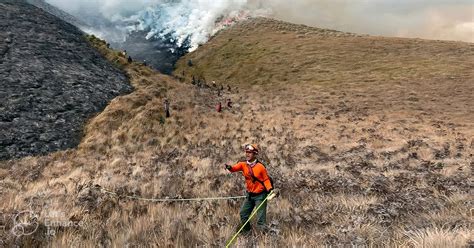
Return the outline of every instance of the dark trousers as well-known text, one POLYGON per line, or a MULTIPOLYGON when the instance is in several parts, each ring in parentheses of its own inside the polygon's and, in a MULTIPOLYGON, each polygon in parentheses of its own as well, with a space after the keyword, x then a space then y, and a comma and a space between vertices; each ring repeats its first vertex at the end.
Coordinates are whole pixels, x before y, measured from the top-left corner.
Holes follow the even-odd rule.
MULTIPOLYGON (((240 216, 242 224, 243 224, 247 221, 251 214, 254 208, 257 208, 264 200, 267 196, 266 192, 263 193, 258 195, 253 196, 249 194, 245 199, 240 211, 240 216)), ((257 227, 263 229, 265 228, 266 220, 266 212, 267 202, 265 201, 256 214, 257 222, 257 227)), ((243 231, 249 231, 251 227, 250 222, 244 227, 243 231)))

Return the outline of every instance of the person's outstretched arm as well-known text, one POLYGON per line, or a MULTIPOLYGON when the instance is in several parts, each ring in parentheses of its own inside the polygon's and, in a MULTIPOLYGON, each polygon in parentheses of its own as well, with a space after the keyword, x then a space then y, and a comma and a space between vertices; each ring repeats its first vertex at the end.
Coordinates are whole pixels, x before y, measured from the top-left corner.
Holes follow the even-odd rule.
POLYGON ((226 163, 225 165, 225 169, 230 170, 228 171, 233 172, 242 171, 242 164, 240 163, 238 163, 232 166, 226 163))

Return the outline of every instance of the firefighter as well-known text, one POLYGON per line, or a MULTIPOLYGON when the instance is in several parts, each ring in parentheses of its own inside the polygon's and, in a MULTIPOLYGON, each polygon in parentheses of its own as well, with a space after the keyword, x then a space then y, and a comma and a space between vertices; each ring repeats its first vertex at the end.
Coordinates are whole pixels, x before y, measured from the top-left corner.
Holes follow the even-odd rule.
MULTIPOLYGON (((228 171, 233 172, 241 171, 245 178, 247 191, 247 196, 240 210, 240 218, 242 225, 248 220, 254 208, 259 206, 263 202, 264 202, 257 213, 257 228, 262 231, 266 232, 268 229, 266 225, 266 212, 267 202, 263 200, 271 193, 278 195, 278 190, 273 188, 273 183, 267 172, 266 168, 257 158, 259 150, 258 146, 255 144, 248 144, 244 146, 246 161, 240 162, 232 166, 226 163, 225 167, 228 171)), ((249 221, 241 231, 246 232, 251 231, 251 226, 249 221)))

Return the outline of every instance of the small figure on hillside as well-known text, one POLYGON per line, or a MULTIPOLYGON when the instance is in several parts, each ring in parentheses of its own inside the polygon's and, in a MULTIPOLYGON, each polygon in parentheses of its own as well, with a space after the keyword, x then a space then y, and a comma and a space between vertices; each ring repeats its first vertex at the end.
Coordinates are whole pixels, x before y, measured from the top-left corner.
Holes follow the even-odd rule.
POLYGON ((229 84, 227 87, 228 92, 231 92, 231 86, 229 84))
POLYGON ((147 64, 146 60, 143 60, 143 65, 146 66, 147 66, 147 64))
POLYGON ((134 62, 133 61, 131 57, 132 56, 128 56, 127 62, 130 63, 134 62))
POLYGON ((216 82, 214 81, 212 81, 212 87, 215 88, 216 88, 216 82))
POLYGON ((226 106, 229 108, 232 108, 232 102, 230 98, 228 98, 226 102, 226 106))
POLYGON ((128 51, 124 50, 119 54, 123 57, 126 57, 127 53, 127 52, 128 51))
POLYGON ((221 112, 222 108, 221 102, 217 102, 219 103, 216 105, 216 110, 217 112, 221 112))
MULTIPOLYGON (((239 162, 232 166, 226 163, 224 168, 231 172, 235 172, 242 171, 243 176, 245 177, 247 192, 247 197, 245 199, 240 211, 241 227, 248 220, 254 208, 261 206, 260 207, 257 212, 257 228, 265 232, 269 230, 266 224, 266 214, 267 200, 279 195, 279 190, 274 188, 271 178, 269 176, 266 167, 257 158, 259 151, 257 144, 248 144, 244 146, 246 161, 239 162)), ((250 231, 251 227, 250 222, 243 227, 243 231, 246 232, 250 231)))
POLYGON ((110 44, 108 43, 106 43, 106 47, 109 48, 110 48, 110 44))
POLYGON ((224 90, 224 87, 221 83, 219 86, 219 90, 222 91, 224 90))
POLYGON ((165 99, 164 102, 164 109, 166 114, 166 118, 169 118, 170 116, 170 109, 169 111, 170 104, 168 99, 165 99))
POLYGON ((192 85, 196 85, 196 80, 194 75, 192 75, 192 82, 191 80, 192 85))
POLYGON ((187 63, 188 66, 191 67, 193 66, 193 63, 191 59, 189 59, 187 63))

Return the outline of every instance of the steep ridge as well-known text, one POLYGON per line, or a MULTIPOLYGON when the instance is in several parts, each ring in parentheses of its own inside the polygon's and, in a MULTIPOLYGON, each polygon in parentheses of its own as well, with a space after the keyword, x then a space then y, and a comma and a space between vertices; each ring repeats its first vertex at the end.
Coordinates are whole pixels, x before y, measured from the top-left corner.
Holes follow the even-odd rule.
POLYGON ((109 100, 118 95, 130 92, 131 88, 125 75, 103 58, 87 43, 82 32, 75 27, 23 1, 0 1, 0 41, 0 86, 2 90, 0 94, 0 160, 47 153, 76 146, 81 138, 83 124, 90 117, 104 108, 109 100))
POLYGON ((63 20, 64 21, 69 23, 77 27, 84 28, 89 28, 89 24, 87 24, 75 17, 61 10, 56 7, 49 4, 43 0, 25 0, 29 3, 37 7, 42 9, 47 12, 63 20))
MULTIPOLYGON (((470 239, 470 176, 472 172, 472 99, 467 97, 472 90, 472 44, 360 36, 284 23, 266 19, 253 19, 221 32, 208 43, 183 58, 175 72, 176 78, 160 74, 139 63, 128 63, 123 55, 107 48, 106 43, 94 37, 87 37, 105 57, 126 71, 135 90, 130 94, 116 98, 85 126, 85 135, 78 148, 37 157, 0 162, 1 210, 9 215, 25 208, 38 215, 38 229, 31 235, 16 237, 10 232, 0 234, 4 244, 68 246, 203 246, 222 247, 237 227, 240 201, 176 203, 155 203, 124 198, 130 196, 149 198, 188 198, 214 196, 241 195, 244 181, 240 175, 230 175, 223 170, 223 163, 241 159, 243 143, 256 142, 262 146, 262 156, 283 196, 269 204, 268 222, 272 232, 265 234, 255 232, 237 239, 238 246, 404 246, 431 246, 447 244, 454 247, 466 246, 470 239), (229 98, 235 103, 218 114, 213 107, 229 98), (162 102, 167 97, 171 103, 171 118, 164 118, 162 102), (82 225, 51 227, 51 220, 68 221, 82 225), (199 86, 190 83, 192 76, 201 80, 199 86), (52 227, 54 235, 47 234, 52 227)), ((13 222, 5 222, 6 231, 15 227, 13 222)))

